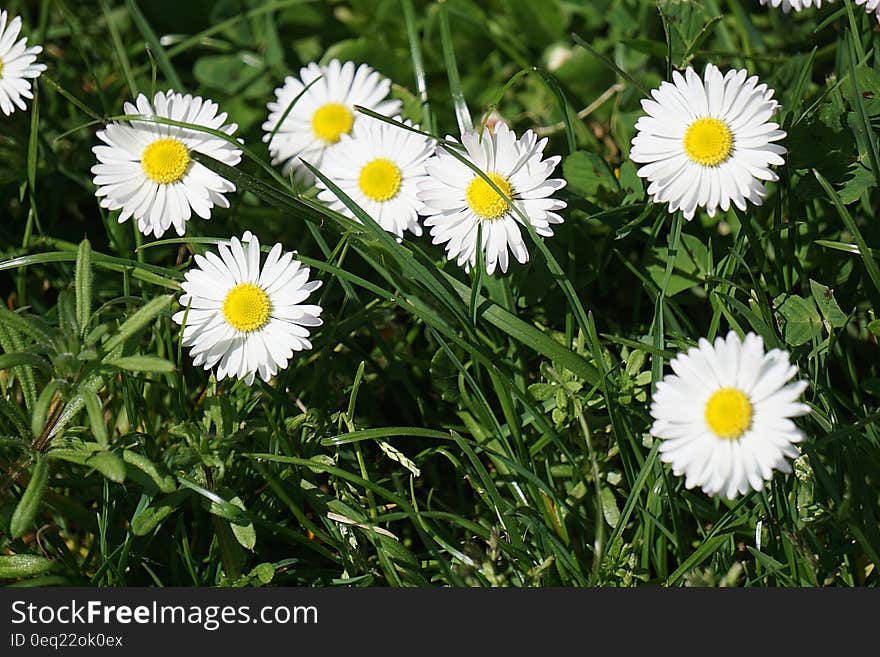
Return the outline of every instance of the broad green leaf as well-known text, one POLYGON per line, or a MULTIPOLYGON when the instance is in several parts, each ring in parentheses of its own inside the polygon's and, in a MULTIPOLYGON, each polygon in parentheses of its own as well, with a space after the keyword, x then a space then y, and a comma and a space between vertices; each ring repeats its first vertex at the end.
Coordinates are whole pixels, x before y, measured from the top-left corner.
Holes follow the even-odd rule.
POLYGON ((102 451, 98 443, 82 443, 77 446, 53 448, 47 452, 47 457, 51 459, 62 460, 93 468, 110 480, 117 483, 124 481, 126 472, 125 463, 113 453, 108 451, 102 451))
POLYGON ((618 187, 617 180, 604 160, 596 154, 586 151, 578 151, 565 158, 563 166, 564 177, 568 183, 567 187, 569 191, 583 196, 589 199, 594 199, 600 190, 611 191, 616 191, 618 187))
POLYGON ((61 398, 58 394, 63 383, 59 380, 54 380, 44 387, 32 409, 31 414, 31 434, 36 437, 43 435, 50 417, 50 413, 55 404, 61 403, 61 398))
POLYGON ((786 343, 793 346, 797 346, 811 342, 815 338, 821 338, 822 332, 822 320, 813 301, 796 295, 791 295, 775 300, 778 302, 783 299, 778 311, 783 320, 782 324, 783 334, 786 343))
POLYGON ((253 568, 250 574, 251 576, 255 576, 262 584, 269 584, 273 579, 275 575, 275 567, 270 563, 266 563, 264 562, 253 568))
POLYGON ((607 524, 611 527, 616 527, 620 519, 620 512, 613 491, 605 485, 601 489, 601 505, 604 518, 607 524))
POLYGON ((848 171, 849 175, 840 191, 840 197, 842 202, 847 205, 858 201, 866 191, 875 187, 876 182, 872 173, 869 169, 857 161, 851 165, 848 171))
POLYGON ((126 472, 126 467, 124 462, 117 456, 113 453, 108 451, 95 452, 87 461, 86 464, 94 468, 110 480, 116 483, 120 483, 125 480, 126 472))
POLYGON ((107 365, 121 369, 138 372, 148 372, 169 373, 175 371, 175 365, 166 359, 154 356, 144 355, 117 358, 109 361, 108 360, 107 365))
POLYGON ((29 577, 42 574, 51 570, 54 566, 54 561, 41 556, 26 554, 15 554, 13 555, 0 555, 0 578, 20 578, 29 577))
MULTIPOLYGON (((241 546, 248 550, 253 550, 256 544, 257 537, 253 523, 249 522, 246 524, 239 524, 230 520, 230 526, 235 537, 241 546)), ((244 504, 240 497, 236 496, 229 500, 230 504, 238 507, 246 512, 244 504)))
MULTIPOLYGON (((704 283, 705 277, 708 272, 708 254, 707 247, 699 237, 685 233, 681 235, 673 265, 666 288, 666 297, 671 297, 681 292, 704 283)), ((645 269, 657 287, 661 288, 666 280, 667 274, 668 251, 667 247, 658 245, 651 250, 648 263, 645 269)))
POLYGON ((131 524, 133 533, 137 536, 143 536, 149 534, 154 530, 170 515, 180 507, 182 503, 190 494, 186 491, 176 491, 159 499, 159 500, 144 508, 136 515, 132 519, 131 524))
POLYGON ((104 449, 108 449, 109 440, 102 404, 96 392, 86 388, 80 388, 80 394, 86 408, 92 432, 98 444, 104 449))
POLYGON ((160 491, 164 493, 170 493, 176 490, 176 480, 165 468, 156 464, 145 456, 127 449, 122 452, 123 460, 127 466, 134 466, 125 470, 128 477, 135 478, 139 477, 138 473, 142 473, 157 486, 160 491))

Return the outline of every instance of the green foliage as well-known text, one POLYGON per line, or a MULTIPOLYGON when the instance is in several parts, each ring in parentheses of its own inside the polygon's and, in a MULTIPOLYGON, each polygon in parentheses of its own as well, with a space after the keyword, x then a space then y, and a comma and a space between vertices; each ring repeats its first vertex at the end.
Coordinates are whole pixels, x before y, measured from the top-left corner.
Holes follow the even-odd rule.
POLYGON ((348 2, 108 0, 98 3, 11 3, 48 66, 30 109, 5 118, 0 147, 0 289, 0 578, 25 585, 628 586, 640 585, 875 586, 880 582, 880 436, 878 432, 880 268, 878 129, 880 122, 880 34, 869 17, 837 5, 786 16, 752 1, 596 0, 589 2, 354 0, 348 2), (405 116, 436 136, 457 135, 460 123, 480 125, 492 110, 519 133, 532 127, 563 160, 565 221, 548 240, 524 228, 532 260, 505 275, 465 274, 425 238, 396 241, 351 199, 344 199, 360 221, 334 213, 272 169, 260 130, 273 89, 311 60, 365 60, 392 79, 405 116), (730 329, 760 333, 767 346, 788 349, 808 385, 810 415, 797 421, 807 436, 792 474, 779 474, 759 492, 728 502, 691 490, 662 463, 650 429, 651 390, 675 353, 730 329), (677 67, 747 68, 777 92, 788 153, 764 204, 684 221, 651 203, 628 155, 641 100, 677 67), (135 93, 169 89, 210 97, 238 124, 247 157, 233 169, 199 154, 193 157, 235 183, 230 209, 188 224, 186 237, 151 242, 98 205, 91 182, 95 130, 135 93), (279 240, 324 281, 318 299, 325 325, 269 384, 220 381, 191 362, 171 313, 178 311, 179 284, 196 254, 248 229, 269 245, 279 240))

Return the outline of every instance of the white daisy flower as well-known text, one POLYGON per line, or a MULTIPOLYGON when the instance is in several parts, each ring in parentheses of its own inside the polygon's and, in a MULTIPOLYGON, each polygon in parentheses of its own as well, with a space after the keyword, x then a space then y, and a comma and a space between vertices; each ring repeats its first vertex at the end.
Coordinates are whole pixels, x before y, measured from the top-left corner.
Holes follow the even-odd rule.
MULTIPOLYGON (((338 146, 327 153, 321 171, 336 184, 387 231, 401 239, 406 229, 419 236, 423 232, 417 218, 424 205, 417 198, 417 185, 426 178, 425 163, 434 151, 434 141, 419 134, 369 117, 358 121, 350 135, 342 135, 338 146)), ((354 214, 320 180, 316 183, 320 191, 318 197, 333 209, 353 218, 354 214)))
POLYGON ((274 244, 262 267, 259 240, 247 231, 240 240, 233 236, 229 245, 219 244, 219 256, 212 252, 194 256, 197 266, 186 273, 179 302, 185 309, 172 316, 175 322, 184 326, 183 345, 190 348, 194 364, 207 370, 217 366, 216 378, 236 377, 251 385, 257 374, 266 382, 287 365, 294 352, 313 348, 309 340, 309 327, 321 326, 321 306, 301 304, 307 297, 321 286, 321 280, 308 281, 310 269, 293 259, 293 252, 282 253, 282 244, 274 244))
POLYGON ((314 62, 301 69, 299 79, 288 75, 283 86, 275 90, 276 100, 268 102, 269 117, 262 126, 273 164, 283 164, 283 174, 288 175, 294 168, 298 179, 307 182, 314 180, 312 174, 301 165, 300 158, 320 169, 324 155, 336 147, 342 135, 350 133, 363 116, 357 116, 353 106, 358 105, 387 116, 397 115, 401 108, 401 101, 386 99, 392 83, 366 64, 361 64, 356 70, 353 62, 342 63, 335 59, 325 66, 320 66, 314 62), (306 87, 310 87, 298 100, 294 101, 306 87))
POLYGON ((880 0, 855 0, 856 5, 865 5, 865 10, 869 13, 873 12, 880 22, 880 0))
MULTIPOLYGON (((792 9, 797 12, 812 7, 821 8, 823 0, 760 0, 762 5, 767 5, 769 4, 773 7, 781 7, 785 13, 789 13, 792 9)), ((874 13, 880 21, 880 0, 855 0, 856 5, 860 6, 864 5, 867 12, 874 13)), ((828 4, 832 3, 836 0, 825 0, 828 4)))
MULTIPOLYGON (((140 233, 158 238, 172 226, 181 237, 193 212, 203 219, 209 219, 213 205, 228 208, 229 203, 223 194, 235 190, 235 185, 192 159, 191 152, 200 152, 233 167, 240 162, 242 152, 231 143, 205 132, 147 121, 133 120, 129 122, 113 122, 96 134, 104 144, 92 148, 99 163, 91 168, 102 207, 112 210, 122 210, 117 221, 121 223, 132 217, 136 220, 140 233)), ((226 124, 227 113, 218 113, 218 105, 210 100, 167 91, 156 93, 152 105, 144 94, 139 95, 134 104, 125 102, 124 114, 161 117, 214 129, 232 135, 238 127, 235 123, 226 124)))
POLYGON ((38 78, 47 67, 43 64, 35 63, 36 57, 42 50, 41 46, 27 47, 27 37, 18 38, 22 24, 21 18, 17 16, 10 21, 8 12, 3 9, 0 13, 0 110, 7 116, 14 113, 16 106, 23 111, 27 107, 24 99, 33 99, 30 80, 38 78))
POLYGON ((742 341, 732 330, 725 338, 717 337, 714 346, 702 338, 697 346, 677 355, 670 363, 674 374, 666 375, 658 385, 651 406, 651 414, 655 419, 650 434, 663 439, 659 449, 663 461, 671 464, 674 475, 686 477, 686 488, 700 486, 705 493, 732 498, 751 489, 760 490, 765 480, 771 479, 773 470, 791 472, 787 458, 796 458, 800 455, 795 445, 806 438, 789 418, 806 415, 810 407, 797 401, 808 385, 805 381, 788 382, 797 372, 797 367, 789 363, 789 353, 776 349, 765 353, 762 338, 750 332, 742 341))
POLYGON ((648 193, 656 203, 667 203, 670 214, 680 208, 689 221, 698 207, 705 207, 711 217, 719 207, 726 212, 732 203, 744 211, 748 201, 760 206, 767 193, 762 181, 776 181, 779 177, 768 167, 784 164, 785 147, 772 143, 787 136, 776 123, 769 121, 780 107, 772 98, 774 91, 743 70, 732 70, 723 75, 716 66, 708 63, 703 80, 689 66, 683 75, 677 71, 673 73, 673 83, 664 82, 652 92, 653 99, 642 99, 642 108, 648 113, 636 122, 637 134, 632 141, 631 160, 644 165, 638 171, 638 175, 649 180, 648 193))
MULTIPOLYGON (((522 222, 520 216, 509 207, 507 201, 481 177, 439 145, 436 150, 437 156, 428 161, 426 168, 429 177, 419 184, 419 199, 425 203, 426 226, 430 226, 434 244, 445 244, 446 256, 467 270, 476 265, 478 247, 484 251, 486 272, 491 275, 498 266, 502 272, 507 272, 510 253, 520 263, 528 262, 529 254, 519 226, 522 222), (478 230, 482 226, 482 243, 477 245, 478 230)), ((498 123, 493 131, 485 127, 481 136, 474 132, 463 134, 461 141, 465 149, 463 155, 485 173, 527 218, 538 235, 549 237, 554 235, 550 225, 562 223, 563 219, 557 212, 566 207, 566 203, 551 196, 566 185, 566 180, 549 178, 562 158, 558 156, 541 159, 548 139, 540 139, 529 129, 519 140, 505 123, 498 123)))
MULTIPOLYGON (((784 13, 789 13, 792 9, 796 12, 799 12, 804 9, 812 7, 821 8, 823 0, 760 0, 762 5, 769 5, 775 8, 781 7, 784 13)), ((826 2, 831 2, 834 0, 826 0, 826 2)))

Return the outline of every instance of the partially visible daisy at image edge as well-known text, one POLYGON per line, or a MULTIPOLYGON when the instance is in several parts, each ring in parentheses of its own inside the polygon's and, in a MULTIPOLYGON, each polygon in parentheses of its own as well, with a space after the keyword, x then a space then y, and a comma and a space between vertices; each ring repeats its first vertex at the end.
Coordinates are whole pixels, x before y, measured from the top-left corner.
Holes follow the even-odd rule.
POLYGON ((879 22, 880 20, 880 0, 855 0, 856 5, 865 5, 865 10, 869 13, 874 13, 879 22))
MULTIPOLYGON (((419 183, 426 178, 425 163, 434 154, 434 141, 422 135, 371 117, 364 117, 355 125, 351 134, 342 136, 338 147, 326 155, 321 172, 333 181, 347 195, 369 214, 380 226, 400 239, 407 230, 418 236, 423 233, 418 218, 424 204, 417 197, 419 183)), ((318 179, 319 198, 333 209, 355 219, 352 212, 322 181, 318 179)))
MULTIPOLYGON (((511 256, 521 264, 528 262, 529 254, 523 235, 522 218, 484 178, 454 156, 443 145, 436 148, 437 155, 426 163, 428 177, 420 183, 418 197, 424 203, 425 225, 429 227, 434 244, 444 244, 447 258, 468 270, 476 266, 478 249, 484 251, 485 269, 490 276, 497 269, 507 272, 511 256), (481 244, 477 239, 481 230, 481 244)), ((539 236, 550 237, 554 234, 551 225, 564 222, 558 213, 567 203, 552 196, 566 185, 565 179, 549 178, 561 160, 560 156, 542 157, 548 140, 539 138, 532 130, 527 130, 519 139, 505 123, 499 121, 493 130, 485 127, 479 135, 476 131, 462 134, 461 142, 465 150, 462 155, 479 168, 525 217, 539 236)), ((446 141, 456 141, 451 136, 446 141)))
MULTIPOLYGON (((783 12, 788 13, 792 10, 798 12, 812 7, 821 8, 823 0, 760 0, 762 5, 769 5, 775 8, 781 8, 783 12)), ((864 6, 868 13, 874 13, 880 21, 880 0, 854 0, 857 6, 864 6)), ((834 0, 824 0, 828 5, 836 1, 834 0)))
POLYGON ((785 147, 775 143, 787 136, 772 119, 780 105, 773 99, 774 91, 743 70, 731 70, 723 75, 715 65, 709 63, 702 78, 689 66, 684 73, 673 71, 673 82, 664 82, 651 92, 652 98, 641 100, 645 114, 636 123, 630 158, 641 166, 636 173, 649 181, 648 194, 655 203, 667 203, 669 212, 682 211, 686 219, 692 220, 698 207, 705 208, 709 216, 714 216, 718 208, 726 212, 732 204, 744 211, 748 204, 761 205, 767 193, 763 181, 775 181, 779 178, 770 167, 784 164, 785 147))
POLYGON ((262 126, 265 133, 262 141, 267 142, 273 165, 282 165, 282 172, 288 176, 292 170, 301 181, 312 182, 315 178, 301 163, 301 158, 320 170, 325 154, 337 147, 342 136, 351 133, 355 124, 363 118, 355 111, 354 106, 358 105, 390 117, 399 113, 402 105, 401 101, 387 98, 391 88, 391 82, 365 63, 356 67, 352 61, 343 62, 333 59, 326 66, 313 62, 300 69, 299 78, 287 75, 283 85, 275 90, 275 99, 268 103, 269 116, 262 126))
MULTIPOLYGON (((804 9, 812 7, 821 8, 823 0, 760 0, 761 4, 766 6, 768 4, 774 8, 781 8, 784 13, 788 13, 792 10, 799 12, 804 9)), ((833 2, 833 0, 826 0, 826 2, 833 2)))
POLYGON ((41 45, 27 47, 27 37, 18 39, 23 21, 17 16, 10 21, 7 10, 0 10, 0 111, 7 116, 11 115, 16 109, 27 110, 26 99, 33 99, 30 79, 37 79, 47 67, 43 64, 35 63, 37 55, 43 51, 41 45))
MULTIPOLYGON (((223 194, 236 190, 234 184, 196 161, 190 155, 195 151, 211 157, 233 167, 241 161, 242 151, 230 142, 203 131, 143 120, 114 121, 96 134, 103 143, 92 149, 99 162, 91 169, 101 206, 111 211, 120 210, 119 223, 134 218, 141 233, 159 238, 172 226, 181 237, 193 213, 205 220, 210 219, 213 206, 228 208, 230 203, 223 194)), ((220 112, 216 102, 196 96, 184 95, 170 91, 156 93, 152 102, 141 93, 133 103, 124 103, 124 114, 164 118, 217 130, 232 136, 238 127, 235 123, 226 124, 227 114, 220 112)))
POLYGON ((792 472, 788 460, 800 457, 796 444, 804 440, 806 435, 790 419, 808 414, 811 408, 798 400, 809 384, 805 381, 790 381, 799 370, 789 362, 789 353, 776 349, 765 352, 762 338, 750 332, 742 339, 731 330, 725 338, 717 337, 713 344, 703 338, 685 353, 680 353, 669 362, 674 373, 666 375, 657 385, 650 411, 654 420, 650 434, 663 440, 659 446, 661 461, 671 464, 674 475, 685 477, 686 488, 700 487, 709 496, 721 495, 730 499, 751 489, 757 491, 773 476, 773 471, 792 472))
POLYGON ((208 370, 216 367, 216 379, 236 377, 251 386, 257 376, 267 383, 280 369, 285 369, 295 352, 311 349, 310 329, 321 325, 321 306, 301 303, 322 285, 320 280, 309 281, 310 268, 293 259, 294 252, 284 252, 280 243, 274 245, 262 265, 259 239, 247 230, 240 240, 236 237, 216 247, 219 254, 209 251, 204 255, 195 255, 196 266, 186 273, 179 302, 183 309, 173 316, 173 321, 184 326, 182 345, 189 348, 194 364, 208 370))

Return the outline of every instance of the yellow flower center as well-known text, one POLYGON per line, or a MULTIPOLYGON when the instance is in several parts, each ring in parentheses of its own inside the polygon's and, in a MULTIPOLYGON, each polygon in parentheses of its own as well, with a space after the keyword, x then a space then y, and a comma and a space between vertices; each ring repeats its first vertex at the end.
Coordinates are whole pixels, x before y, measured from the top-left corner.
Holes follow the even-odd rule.
POLYGON ((349 133, 353 127, 354 116, 351 110, 339 103, 328 103, 320 107, 312 116, 312 127, 315 134, 318 138, 330 144, 338 142, 341 135, 349 133))
POLYGON ((711 395, 705 407, 704 415, 707 425, 718 438, 732 440, 741 437, 750 426, 752 421, 753 407, 747 395, 736 388, 721 388, 711 395))
POLYGON ((358 183, 361 190, 368 198, 378 202, 385 202, 395 197, 400 189, 402 178, 401 170, 388 159, 380 158, 371 161, 362 168, 359 176, 358 183))
MULTIPOLYGON (((508 209, 507 201, 492 188, 482 176, 476 176, 467 187, 466 194, 466 200, 471 210, 482 219, 493 220, 500 218, 508 209)), ((513 189, 510 183, 503 177, 496 173, 489 173, 488 178, 510 199, 513 195, 513 189)))
POLYGON ((2 78, 3 65, 3 61, 1 58, 0 60, 0 78, 2 78))
POLYGON ((731 155, 733 148, 733 134, 730 129, 723 121, 714 118, 704 117, 693 122, 688 128, 683 139, 684 150, 690 159, 696 163, 705 166, 716 166, 726 161, 731 155))
POLYGON ((190 165, 191 160, 187 147, 180 141, 173 138, 162 138, 152 143, 146 147, 142 155, 141 162, 144 171, 150 179, 160 184, 166 184, 176 182, 182 178, 190 165))
POLYGON ((225 297, 223 305, 223 313, 226 320, 232 327, 241 332, 250 332, 262 328, 268 321, 271 310, 271 302, 268 295, 263 289, 252 283, 241 283, 230 290, 225 297))

